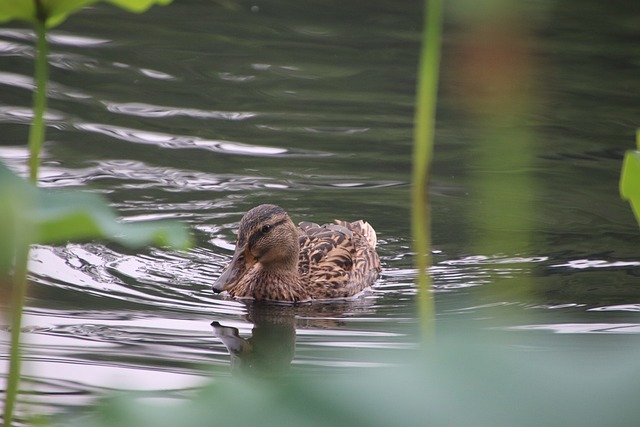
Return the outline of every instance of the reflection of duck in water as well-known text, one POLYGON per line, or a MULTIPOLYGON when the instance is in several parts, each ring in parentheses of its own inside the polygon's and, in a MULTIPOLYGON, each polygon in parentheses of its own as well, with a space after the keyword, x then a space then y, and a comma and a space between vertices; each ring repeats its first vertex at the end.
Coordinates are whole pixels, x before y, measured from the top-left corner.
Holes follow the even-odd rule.
POLYGON ((239 224, 238 239, 232 261, 213 286, 214 292, 228 291, 231 296, 260 300, 301 301, 350 297, 356 295, 375 281, 380 270, 380 261, 375 251, 376 233, 370 225, 362 220, 351 223, 337 220, 334 224, 319 225, 311 223, 302 223, 297 228, 283 209, 274 205, 260 205, 246 213, 239 224))
POLYGON ((288 372, 295 354, 296 342, 296 327, 324 329, 333 329, 344 323, 341 319, 370 312, 374 304, 373 299, 359 298, 355 299, 335 301, 330 303, 320 303, 298 306, 288 304, 256 303, 249 301, 245 303, 248 311, 247 320, 253 323, 252 336, 246 339, 241 337, 237 328, 224 326, 217 321, 212 322, 214 333, 222 342, 230 353, 232 370, 259 376, 280 376, 288 372))
POLYGON ((246 340, 241 337, 237 328, 223 326, 215 320, 212 325, 215 334, 223 343, 230 353, 232 370, 264 376, 279 375, 288 372, 290 365, 295 353, 296 336, 294 307, 290 305, 253 305, 248 307, 249 311, 249 321, 253 322, 252 336, 246 340))

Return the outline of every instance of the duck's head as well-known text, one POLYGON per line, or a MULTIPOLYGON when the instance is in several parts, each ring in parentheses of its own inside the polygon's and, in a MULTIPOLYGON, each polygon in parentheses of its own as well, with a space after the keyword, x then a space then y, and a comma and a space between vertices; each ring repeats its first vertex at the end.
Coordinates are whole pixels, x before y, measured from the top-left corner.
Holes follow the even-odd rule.
POLYGON ((224 291, 239 283, 245 275, 257 267, 266 272, 285 273, 297 273, 297 266, 300 248, 297 229, 284 209, 275 205, 263 204, 248 211, 240 221, 235 251, 232 260, 223 273, 216 281, 213 286, 213 291, 217 293, 224 291))

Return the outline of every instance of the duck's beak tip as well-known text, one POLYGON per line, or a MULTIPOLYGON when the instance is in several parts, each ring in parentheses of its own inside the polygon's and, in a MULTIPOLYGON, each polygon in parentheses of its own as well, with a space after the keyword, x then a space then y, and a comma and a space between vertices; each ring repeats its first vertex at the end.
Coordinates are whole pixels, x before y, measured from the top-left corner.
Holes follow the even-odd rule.
POLYGON ((244 248, 237 248, 229 265, 225 269, 212 286, 213 293, 219 294, 227 289, 241 278, 246 269, 244 253, 244 248))
POLYGON ((229 265, 219 278, 216 280, 212 286, 212 291, 217 294, 224 292, 227 287, 230 281, 231 272, 234 268, 234 265, 229 265))

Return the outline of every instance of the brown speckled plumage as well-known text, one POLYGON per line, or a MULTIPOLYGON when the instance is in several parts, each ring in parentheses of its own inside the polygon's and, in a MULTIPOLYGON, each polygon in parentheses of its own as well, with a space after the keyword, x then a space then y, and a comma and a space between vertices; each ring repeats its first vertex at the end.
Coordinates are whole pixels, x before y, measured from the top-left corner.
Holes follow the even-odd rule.
POLYGON ((240 222, 236 249, 232 260, 213 287, 215 292, 227 291, 230 295, 241 298, 253 298, 257 300, 300 301, 352 297, 374 283, 380 270, 380 260, 375 250, 376 234, 372 227, 362 220, 354 222, 337 221, 333 224, 320 225, 305 222, 296 227, 282 208, 274 205, 261 205, 246 213, 240 222))

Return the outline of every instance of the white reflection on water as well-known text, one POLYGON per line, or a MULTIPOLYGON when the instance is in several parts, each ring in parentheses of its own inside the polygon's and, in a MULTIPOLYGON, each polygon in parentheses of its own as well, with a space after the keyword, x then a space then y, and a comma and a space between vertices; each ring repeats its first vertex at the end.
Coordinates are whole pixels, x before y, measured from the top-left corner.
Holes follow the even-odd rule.
POLYGON ((111 43, 111 40, 102 38, 92 37, 85 35, 63 33, 59 31, 50 31, 47 35, 47 40, 52 44, 91 48, 111 43))
POLYGON ((550 331, 561 334, 575 334, 598 333, 603 333, 636 334, 640 333, 640 324, 636 323, 560 323, 558 324, 543 324, 519 326, 505 328, 508 330, 535 330, 550 331))
MULTIPOLYGON (((113 313, 99 311, 89 312, 78 312, 49 308, 41 310, 28 308, 24 318, 25 332, 23 340, 26 354, 24 376, 27 381, 26 389, 38 394, 36 402, 41 405, 85 405, 100 393, 113 389, 172 392, 185 390, 200 386, 210 378, 206 373, 194 367, 198 364, 224 363, 226 354, 222 346, 217 343, 209 327, 208 321, 199 319, 176 319, 159 316, 146 316, 141 312, 130 312, 129 316, 125 316, 126 310, 113 313)), ((8 352, 8 332, 2 330, 1 353, 8 352)), ((7 364, 3 362, 0 366, 0 375, 6 375, 7 364)), ((55 412, 52 407, 45 410, 55 412)))
POLYGON ((565 267, 575 269, 607 268, 618 267, 629 267, 640 266, 640 261, 613 261, 593 259, 579 259, 575 260, 571 260, 565 263, 552 265, 549 267, 565 267))
MULTIPOLYGON (((0 123, 23 123, 30 122, 33 117, 33 112, 31 109, 13 106, 9 106, 7 107, 0 107, 0 123)), ((67 118, 65 115, 57 111, 47 110, 44 116, 45 120, 49 122, 61 122, 67 118)))
POLYGON ((0 53, 4 56, 12 56, 33 57, 33 48, 17 43, 0 40, 0 53))
POLYGON ((169 74, 156 70, 141 68, 139 69, 141 73, 150 78, 161 80, 174 80, 177 78, 169 74))
POLYGON ((640 312, 640 304, 621 304, 617 305, 613 305, 600 307, 596 307, 588 309, 587 311, 614 311, 619 312, 617 311, 624 312, 640 312))
POLYGON ((476 255, 456 259, 446 260, 439 263, 443 265, 476 265, 499 264, 509 264, 532 263, 539 263, 548 260, 548 257, 544 256, 519 257, 517 256, 496 256, 476 255))
POLYGON ((223 111, 203 110, 191 108, 169 107, 138 102, 120 103, 105 101, 104 103, 108 111, 127 115, 154 118, 181 116, 204 119, 216 119, 238 121, 255 117, 259 114, 252 112, 243 112, 223 111))
MULTIPOLYGON (((71 169, 48 165, 43 166, 41 174, 41 185, 48 187, 64 187, 72 185, 78 186, 87 185, 102 180, 109 180, 111 189, 145 190, 155 188, 160 188, 169 192, 224 191, 237 191, 264 188, 277 184, 271 182, 272 178, 247 175, 238 175, 220 174, 156 166, 143 162, 131 160, 98 160, 89 162, 90 166, 83 168, 71 169)), ((198 201, 188 203, 184 210, 192 213, 205 208, 210 208, 217 203, 222 203, 215 199, 201 207, 198 201)), ((130 201, 125 205, 117 207, 123 211, 141 208, 147 199, 137 201, 130 201)), ((156 211, 166 208, 151 200, 148 211, 156 211)))
MULTIPOLYGON (((93 47, 109 43, 111 40, 84 35, 65 33, 57 30, 47 32, 47 41, 52 44, 82 47, 93 47)), ((8 28, 2 28, 0 31, 0 36, 3 37, 19 40, 33 41, 35 38, 33 31, 29 30, 14 29, 8 28)))
MULTIPOLYGON (((88 100, 93 99, 89 95, 77 90, 55 82, 53 81, 49 81, 47 87, 47 98, 67 100, 88 100)), ((0 84, 2 84, 31 91, 34 90, 35 86, 32 76, 8 72, 0 72, 0 84)), ((53 114, 53 112, 48 109, 46 114, 53 114)), ((53 121, 56 115, 59 116, 63 113, 55 113, 53 121)), ((10 107, 14 109, 18 107, 10 107)), ((0 115, 1 120, 2 115, 0 115)))
POLYGON ((129 256, 120 254, 101 245, 69 245, 55 248, 42 246, 37 246, 32 249, 30 268, 37 281, 73 293, 81 291, 84 295, 98 297, 100 302, 104 304, 111 300, 141 304, 141 308, 150 306, 156 309, 176 309, 186 312, 207 314, 214 308, 221 313, 242 313, 242 306, 237 302, 215 299, 210 290, 210 285, 214 279, 213 273, 208 269, 218 261, 216 271, 221 268, 222 262, 215 256, 195 253, 189 256, 169 255, 159 250, 152 256, 129 256))
POLYGON ((196 387, 206 383, 206 378, 200 375, 185 373, 168 372, 157 369, 144 369, 137 365, 123 366, 105 366, 97 364, 72 363, 68 360, 50 361, 35 361, 31 357, 25 368, 31 375, 36 376, 42 381, 61 381, 77 383, 82 383, 86 387, 101 389, 158 391, 179 390, 196 387))
POLYGON ((77 123, 74 125, 78 130, 103 134, 113 138, 135 143, 156 145, 163 148, 178 149, 191 149, 195 148, 218 152, 258 156, 269 156, 293 154, 290 150, 284 148, 250 145, 238 142, 215 140, 209 140, 197 137, 189 136, 182 136, 156 132, 147 131, 119 126, 95 123, 77 123))

